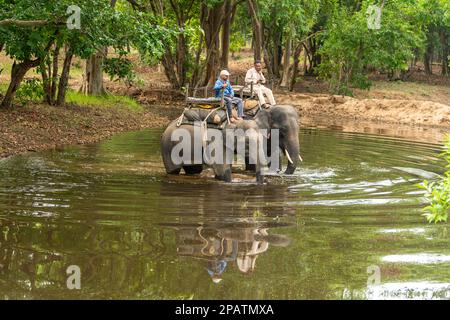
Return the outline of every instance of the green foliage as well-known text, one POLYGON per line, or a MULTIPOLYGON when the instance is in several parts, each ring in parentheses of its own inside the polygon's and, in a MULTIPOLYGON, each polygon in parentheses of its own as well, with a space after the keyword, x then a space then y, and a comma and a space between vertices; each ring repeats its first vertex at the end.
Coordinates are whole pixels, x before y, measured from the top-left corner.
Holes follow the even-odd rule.
MULTIPOLYGON (((353 88, 370 89, 369 75, 374 69, 392 79, 407 73, 413 60, 423 55, 427 46, 433 46, 435 56, 442 55, 441 34, 450 34, 450 1, 446 0, 347 0, 343 1, 333 0, 255 0, 257 15, 262 25, 264 55, 270 75, 276 78, 280 76, 284 48, 298 49, 303 47, 308 57, 308 73, 317 74, 329 83, 331 91, 351 96, 353 88), (367 11, 370 5, 385 3, 383 10, 381 30, 368 29, 367 11)), ((69 30, 65 25, 67 17, 67 7, 74 4, 71 0, 50 1, 46 0, 0 0, 0 20, 11 18, 22 20, 45 20, 49 22, 46 26, 26 28, 11 26, 0 26, 0 41, 7 55, 18 62, 39 58, 45 66, 52 64, 49 43, 64 48, 69 47, 76 56, 84 59, 104 48, 112 49, 118 58, 105 59, 104 70, 111 78, 131 84, 137 83, 131 61, 126 58, 131 48, 138 50, 141 60, 152 65, 163 62, 168 79, 178 88, 188 82, 197 83, 202 77, 207 59, 205 53, 206 39, 202 26, 214 23, 204 7, 211 8, 223 4, 225 0, 162 0, 151 6, 144 0, 129 1, 119 0, 113 9, 108 0, 78 0, 75 4, 81 8, 81 30, 69 30)), ((237 5, 231 30, 230 52, 235 53, 247 44, 254 32, 246 1, 232 1, 232 5, 237 5)), ((220 42, 221 32, 217 32, 216 38, 220 42)))
POLYGON ((240 51, 246 44, 246 38, 244 34, 240 33, 232 33, 230 39, 230 51, 233 55, 234 54, 240 51))
POLYGON ((119 58, 115 57, 113 58, 108 58, 104 59, 103 64, 103 70, 109 75, 111 80, 115 79, 118 80, 124 80, 131 81, 135 76, 133 69, 133 63, 129 59, 123 58, 119 58))
POLYGON ((129 110, 139 112, 143 110, 142 106, 132 98, 125 96, 110 95, 96 96, 89 96, 70 90, 67 94, 66 102, 82 106, 95 106, 107 108, 112 106, 123 107, 127 108, 129 110))
POLYGON ((25 80, 19 88, 16 94, 16 98, 22 105, 26 105, 29 101, 37 102, 41 101, 44 96, 44 92, 43 88, 42 83, 39 79, 35 78, 25 80))
MULTIPOLYGON (((430 223, 447 222, 450 205, 450 171, 449 169, 439 181, 431 182, 425 181, 418 186, 426 191, 425 196, 428 202, 428 206, 423 210, 425 211, 424 215, 430 223)), ((450 168, 450 136, 448 136, 446 140, 445 147, 445 152, 441 155, 445 157, 447 164, 447 168, 450 168)))
POLYGON ((367 33, 365 23, 366 23, 365 16, 361 13, 354 14, 345 8, 341 8, 334 12, 334 17, 329 21, 328 30, 325 35, 325 40, 320 52, 325 58, 323 62, 318 68, 319 75, 324 79, 328 80, 331 90, 339 94, 351 95, 350 86, 356 86, 362 88, 368 88, 367 78, 364 74, 364 66, 368 63, 365 61, 368 46, 368 42, 366 38, 367 33))
POLYGON ((371 87, 367 76, 369 68, 376 68, 392 75, 398 72, 407 71, 408 63, 414 56, 418 49, 423 46, 424 36, 409 7, 414 4, 415 0, 400 1, 393 0, 386 3, 382 13, 381 28, 373 30, 368 28, 367 15, 367 10, 372 1, 363 1, 359 10, 355 11, 346 7, 335 7, 324 36, 324 43, 320 51, 323 56, 323 62, 318 69, 319 75, 330 83, 330 87, 332 91, 345 94, 351 93, 351 87, 366 89, 371 87))
POLYGON ((47 47, 50 42, 55 41, 62 43, 71 43, 77 54, 84 56, 88 56, 95 51, 95 47, 102 44, 107 45, 110 39, 105 31, 106 22, 112 15, 108 2, 99 0, 88 1, 86 0, 76 1, 81 10, 81 30, 74 29, 70 31, 65 24, 67 19, 67 8, 71 5, 73 5, 73 1, 65 0, 56 1, 38 0, 33 1, 25 0, 18 0, 12 1, 0 0, 0 20, 11 18, 19 20, 45 20, 49 22, 46 26, 26 28, 14 26, 5 26, 0 28, 0 43, 4 43, 6 52, 11 58, 20 61, 35 58, 45 58, 48 53, 47 47))
MULTIPOLYGON (((74 55, 85 59, 103 48, 112 48, 122 56, 128 53, 126 49, 132 46, 138 49, 144 55, 159 58, 164 52, 164 39, 169 36, 170 31, 148 13, 144 14, 130 10, 125 6, 119 4, 117 10, 111 6, 110 1, 100 0, 79 0, 75 3, 80 9, 81 29, 69 29, 66 23, 69 16, 67 12, 68 7, 75 4, 70 0, 49 1, 45 0, 0 0, 0 20, 8 19, 25 20, 45 20, 47 24, 35 27, 20 27, 11 25, 0 26, 0 44, 4 45, 4 50, 9 57, 19 63, 25 61, 38 60, 42 67, 50 64, 52 47, 69 48, 74 55)), ((114 77, 124 78, 129 81, 133 78, 126 60, 120 61, 107 62, 107 72, 114 77)))

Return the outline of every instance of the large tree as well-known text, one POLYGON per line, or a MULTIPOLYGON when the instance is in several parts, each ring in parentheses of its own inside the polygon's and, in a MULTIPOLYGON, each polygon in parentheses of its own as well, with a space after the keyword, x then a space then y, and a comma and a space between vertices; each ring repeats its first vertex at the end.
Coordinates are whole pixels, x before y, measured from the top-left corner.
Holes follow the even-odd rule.
POLYGON ((4 97, 1 106, 6 107, 10 106, 17 90, 26 73, 31 69, 37 67, 42 75, 46 101, 52 104, 60 104, 64 103, 72 58, 75 55, 85 59, 91 56, 101 48, 111 47, 121 54, 125 53, 124 48, 131 43, 143 54, 155 56, 161 56, 164 36, 171 31, 158 27, 152 17, 147 15, 133 15, 125 10, 119 12, 114 11, 109 1, 101 0, 81 0, 76 3, 80 7, 81 29, 68 28, 66 23, 68 18, 67 9, 73 2, 69 0, 52 1, 36 0, 32 3, 28 0, 18 0, 12 1, 0 0, 0 41, 3 45, 6 53, 13 61, 10 84, 4 97), (58 64, 61 52, 64 52, 64 61, 61 71, 58 64))

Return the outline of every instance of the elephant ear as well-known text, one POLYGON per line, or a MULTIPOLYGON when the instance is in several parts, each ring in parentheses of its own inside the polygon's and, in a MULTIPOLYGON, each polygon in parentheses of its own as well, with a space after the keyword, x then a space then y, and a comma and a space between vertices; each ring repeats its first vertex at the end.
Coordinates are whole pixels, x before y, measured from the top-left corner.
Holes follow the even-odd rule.
POLYGON ((262 129, 268 129, 272 128, 272 117, 271 110, 269 109, 261 109, 258 113, 255 119, 259 128, 262 129))

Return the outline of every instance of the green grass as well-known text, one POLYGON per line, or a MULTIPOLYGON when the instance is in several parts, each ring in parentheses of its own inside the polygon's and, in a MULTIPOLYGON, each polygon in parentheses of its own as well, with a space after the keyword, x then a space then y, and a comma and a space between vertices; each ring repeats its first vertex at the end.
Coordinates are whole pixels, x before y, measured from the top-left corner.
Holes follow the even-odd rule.
MULTIPOLYGON (((101 96, 87 96, 81 93, 72 90, 68 90, 66 97, 66 103, 70 103, 82 106, 90 106, 105 107, 105 108, 114 106, 115 107, 126 108, 134 112, 140 112, 144 110, 142 106, 132 98, 125 96, 118 96, 110 94, 101 96)), ((7 91, 8 85, 7 83, 0 83, 0 93, 4 94, 7 91)))
POLYGON ((78 63, 73 63, 70 70, 70 77, 73 78, 81 78, 85 71, 82 66, 78 63))
POLYGON ((0 69, 1 73, 0 74, 5 76, 9 76, 11 72, 11 63, 8 61, 2 61, 1 56, 0 59, 0 69))
POLYGON ((144 110, 141 105, 131 98, 126 96, 118 96, 109 94, 102 96, 87 96, 81 93, 73 91, 68 91, 66 98, 66 102, 84 106, 88 106, 109 107, 113 106, 120 107, 125 107, 133 111, 139 112, 144 110))
POLYGON ((7 90, 9 85, 8 83, 0 83, 0 93, 2 94, 6 93, 7 90))

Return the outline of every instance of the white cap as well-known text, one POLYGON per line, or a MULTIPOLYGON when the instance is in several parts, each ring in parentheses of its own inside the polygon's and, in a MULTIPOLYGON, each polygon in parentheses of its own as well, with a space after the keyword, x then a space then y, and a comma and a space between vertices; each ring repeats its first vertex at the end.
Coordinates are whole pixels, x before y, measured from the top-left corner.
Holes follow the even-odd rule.
POLYGON ((227 70, 223 70, 220 72, 220 76, 225 75, 226 76, 230 76, 230 74, 227 70))

